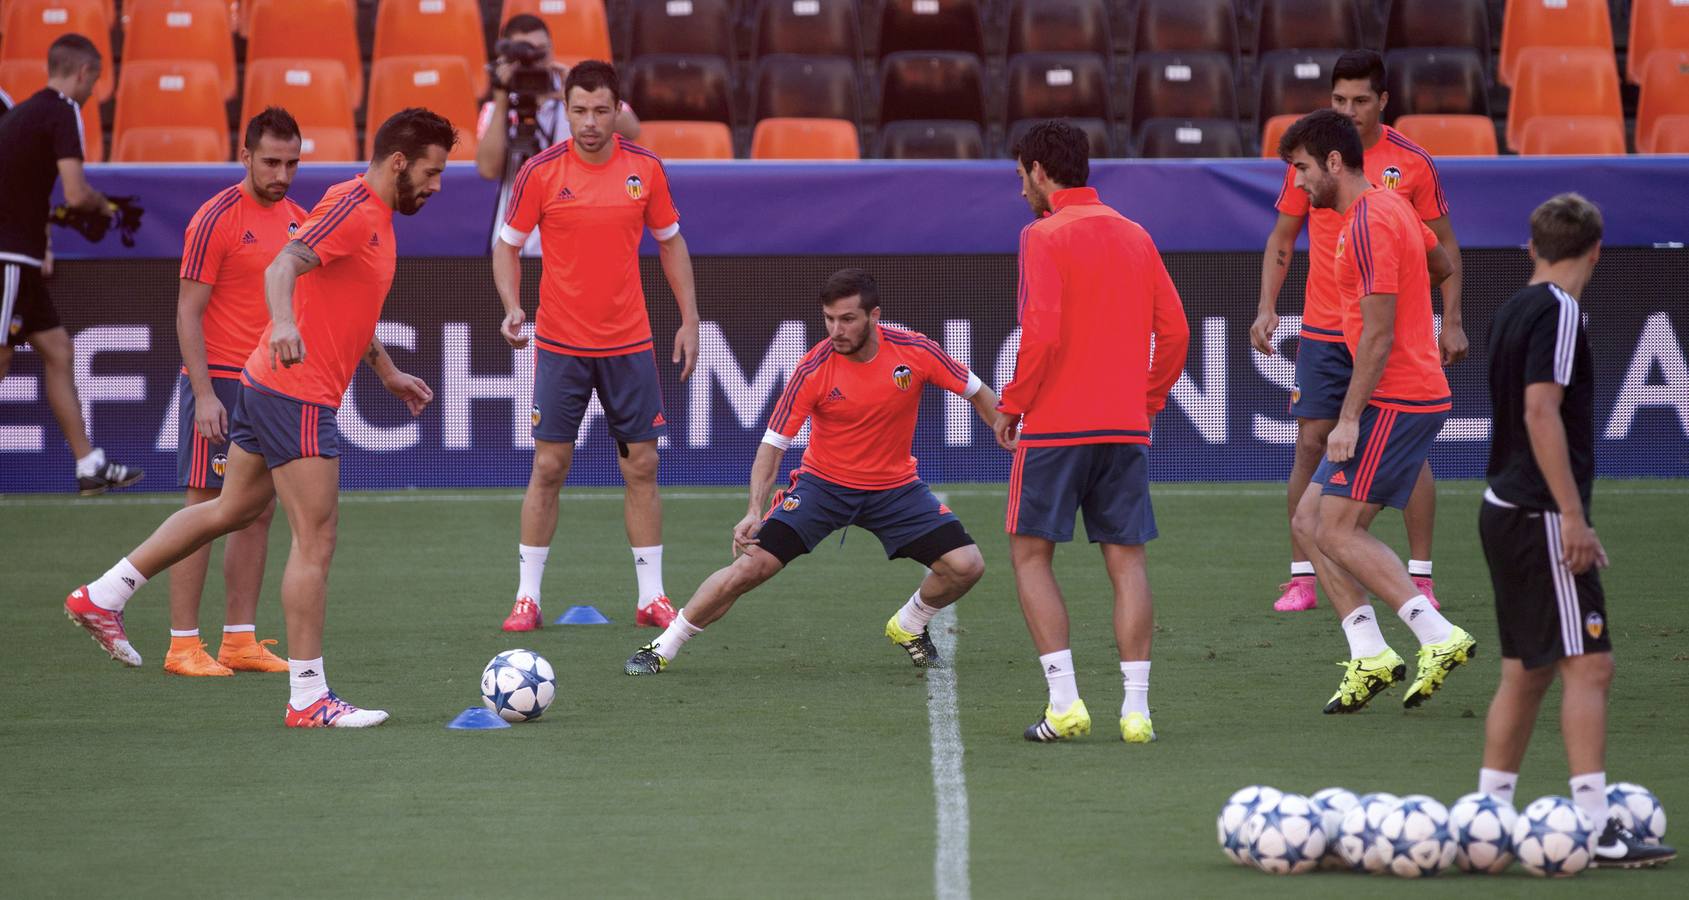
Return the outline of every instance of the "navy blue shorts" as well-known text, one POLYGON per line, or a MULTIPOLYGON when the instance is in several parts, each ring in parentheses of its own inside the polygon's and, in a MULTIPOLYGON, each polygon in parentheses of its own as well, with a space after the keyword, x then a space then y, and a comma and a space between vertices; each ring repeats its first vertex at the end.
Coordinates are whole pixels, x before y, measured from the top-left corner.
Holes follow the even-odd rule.
POLYGON ((592 393, 596 390, 612 437, 623 444, 655 440, 666 432, 661 389, 653 351, 649 349, 631 354, 600 357, 573 356, 541 349, 537 351, 532 414, 532 434, 535 439, 570 444, 577 439, 592 393))
POLYGON ((920 481, 885 490, 867 490, 844 487, 819 478, 808 472, 794 471, 790 487, 777 493, 765 521, 777 521, 789 527, 800 539, 806 554, 834 532, 852 524, 870 531, 880 540, 888 558, 912 555, 903 551, 921 538, 960 520, 920 481))
MULTIPOLYGON (((179 487, 221 489, 227 460, 228 440, 212 443, 195 429, 196 399, 187 375, 179 374, 177 391, 181 399, 179 415, 177 469, 179 487)), ((233 412, 237 404, 241 386, 237 378, 213 377, 210 382, 232 425, 233 412)))
POLYGON ((1005 531, 1065 543, 1073 538, 1076 513, 1082 509, 1089 541, 1130 546, 1145 544, 1158 535, 1149 492, 1146 445, 1124 443, 1099 443, 1062 446, 1022 447, 1016 451, 1011 472, 1005 531))
POLYGON ((1347 346, 1338 333, 1336 341, 1316 340, 1304 336, 1299 338, 1290 410, 1295 417, 1314 420, 1338 418, 1352 376, 1353 359, 1347 346))
POLYGON ((230 441, 248 452, 262 456, 271 470, 293 460, 310 457, 334 458, 338 456, 338 432, 334 408, 295 399, 243 382, 235 405, 230 414, 230 441))
POLYGON ((1433 444, 1447 416, 1448 411, 1413 413, 1369 405, 1364 409, 1359 422, 1359 435, 1354 455, 1341 465, 1323 458, 1312 479, 1323 485, 1323 495, 1338 496, 1401 509, 1406 505, 1433 444))

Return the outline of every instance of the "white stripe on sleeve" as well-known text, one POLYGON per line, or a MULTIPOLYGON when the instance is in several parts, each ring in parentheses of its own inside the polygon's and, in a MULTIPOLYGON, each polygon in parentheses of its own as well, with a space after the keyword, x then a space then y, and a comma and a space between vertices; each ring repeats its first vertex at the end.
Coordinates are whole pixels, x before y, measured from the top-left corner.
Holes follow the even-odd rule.
POLYGON ((792 439, 783 435, 772 429, 767 429, 763 437, 762 442, 773 446, 783 451, 789 449, 792 439))
POLYGON ((669 240, 680 233, 680 225, 678 221, 665 228, 651 231, 654 239, 660 242, 669 240))
POLYGON ((1557 329, 1554 357, 1553 377, 1561 386, 1569 386, 1572 376, 1580 314, 1578 303, 1556 285, 1550 284, 1550 289, 1559 301, 1557 329))
POLYGON ((979 390, 983 387, 983 382, 976 374, 970 371, 967 383, 964 391, 962 395, 964 399, 970 399, 977 394, 979 390))
POLYGON ((525 244, 528 236, 528 232, 519 231, 508 225, 502 225, 499 234, 501 240, 510 245, 520 248, 525 244))

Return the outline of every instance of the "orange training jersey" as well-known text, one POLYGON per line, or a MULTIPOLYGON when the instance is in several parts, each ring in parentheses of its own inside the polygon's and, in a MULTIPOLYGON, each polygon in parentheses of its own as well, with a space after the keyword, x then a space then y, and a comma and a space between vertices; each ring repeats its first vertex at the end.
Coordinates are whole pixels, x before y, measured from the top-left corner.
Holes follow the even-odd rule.
POLYGON ((1020 440, 1026 447, 1095 443, 1150 443, 1150 418, 1161 410, 1184 365, 1189 333, 1182 304, 1151 238, 1142 227, 1101 202, 1093 188, 1071 188, 1051 194, 1052 214, 1027 226, 1021 233, 1018 317, 1022 330, 1013 380, 1003 388, 998 409, 1022 416, 1020 440))
POLYGON ((833 352, 831 340, 824 340, 811 349, 790 377, 770 419, 765 441, 784 448, 798 433, 807 418, 811 423, 811 437, 799 469, 840 486, 865 490, 886 490, 917 481, 917 460, 910 454, 923 386, 928 383, 968 398, 982 386, 980 380, 923 334, 878 325, 879 349, 873 360, 861 364, 833 352))
POLYGON ((244 185, 235 185, 216 194, 198 209, 186 230, 179 278, 213 286, 202 321, 206 355, 211 377, 236 378, 269 321, 263 282, 264 270, 307 218, 304 209, 286 198, 265 208, 245 190, 244 185))
POLYGON ((643 230, 648 227, 659 241, 679 233, 679 221, 662 162, 650 151, 614 135, 615 147, 607 163, 597 166, 584 162, 569 139, 535 156, 522 167, 514 182, 500 239, 519 248, 533 229, 539 227, 543 260, 540 302, 535 324, 536 344, 544 350, 578 356, 607 356, 633 353, 651 348, 652 338, 638 267, 638 248, 643 230))
MULTIPOLYGON (((1294 186, 1295 168, 1287 166, 1286 178, 1275 208, 1281 213, 1308 218, 1310 265, 1306 283, 1301 338, 1341 343, 1342 314, 1337 292, 1335 271, 1329 263, 1344 217, 1331 209, 1310 209, 1308 193, 1294 186)), ((1395 129, 1381 124, 1383 135, 1377 144, 1365 151, 1363 167, 1368 183, 1407 196, 1421 220, 1429 221, 1448 215, 1448 207, 1433 160, 1429 154, 1395 129)))
POLYGON ((1351 354, 1355 355, 1363 330, 1362 298, 1374 294, 1394 294, 1396 298, 1394 335, 1384 371, 1371 398, 1371 405, 1411 412, 1430 412, 1450 409, 1450 390, 1441 365, 1432 312, 1427 254, 1439 241, 1404 197, 1379 186, 1363 193, 1346 214, 1337 240, 1334 260, 1343 306, 1343 333, 1351 354))
POLYGON ((305 360, 290 367, 272 366, 269 343, 272 326, 267 325, 245 366, 246 377, 259 386, 298 400, 337 408, 358 364, 371 343, 394 272, 396 251, 391 209, 366 186, 361 176, 330 187, 299 231, 297 239, 317 255, 322 264, 297 279, 293 300, 294 317, 305 348, 305 360))

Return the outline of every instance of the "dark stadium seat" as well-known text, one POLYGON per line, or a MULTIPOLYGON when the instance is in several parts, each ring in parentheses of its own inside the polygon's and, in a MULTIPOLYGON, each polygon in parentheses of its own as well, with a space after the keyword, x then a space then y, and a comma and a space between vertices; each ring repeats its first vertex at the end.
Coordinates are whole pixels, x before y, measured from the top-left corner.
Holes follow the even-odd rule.
MULTIPOLYGON (((1094 118, 1069 118, 1065 120, 1085 133, 1089 141, 1089 153, 1092 158, 1107 158, 1115 155, 1108 122, 1094 118)), ((1010 122, 1005 147, 1005 154, 1011 154, 1016 141, 1026 133, 1031 127, 1045 119, 1025 119, 1010 122)))
POLYGON ((125 63, 118 88, 113 135, 113 161, 123 161, 124 134, 134 128, 174 129, 179 131, 200 129, 217 136, 215 160, 229 160, 228 124, 219 75, 214 65, 201 60, 155 61, 125 63))
POLYGON ((622 81, 629 103, 642 118, 703 121, 732 122, 731 107, 730 68, 726 59, 716 56, 658 54, 636 58, 623 68, 622 81))
POLYGON ((1489 116, 1467 115, 1405 115, 1396 120, 1393 126, 1437 159, 1447 156, 1496 156, 1498 152, 1495 123, 1489 116))
POLYGON ((713 55, 733 59, 733 0, 630 0, 626 5, 631 20, 629 56, 635 57, 652 54, 713 55))
POLYGON ((1656 136, 1658 124, 1665 117, 1689 115, 1689 50, 1659 50, 1653 54, 1643 75, 1636 115, 1635 135, 1638 153, 1658 153, 1656 136))
POLYGON ((862 44, 857 0, 761 0, 755 19, 754 51, 758 57, 773 54, 833 55, 854 58, 861 56, 862 44))
POLYGON ((753 120, 760 120, 771 117, 844 119, 856 124, 861 122, 861 93, 858 68, 854 60, 841 57, 809 57, 780 54, 763 57, 758 61, 753 81, 753 120))
POLYGON ((881 57, 900 51, 923 50, 955 51, 982 55, 984 51, 982 24, 979 3, 975 0, 884 0, 880 18, 878 52, 881 57))
POLYGON ((1135 145, 1135 155, 1146 158, 1198 158, 1239 157, 1245 155, 1241 134, 1234 119, 1200 119, 1156 118, 1143 122, 1139 127, 1135 145))
POLYGON ((501 26, 513 16, 519 14, 533 15, 545 22, 550 34, 554 57, 608 60, 612 58, 607 14, 603 0, 504 0, 499 20, 501 26))
POLYGON ((1135 123, 1155 117, 1222 118, 1237 119, 1234 75, 1230 59, 1224 52, 1196 51, 1183 53, 1144 53, 1137 56, 1134 65, 1130 122, 1135 123))
POLYGON ((254 0, 249 18, 249 32, 245 61, 249 65, 258 60, 273 58, 283 59, 328 58, 341 62, 346 72, 349 101, 354 109, 362 105, 364 98, 364 75, 353 0, 254 0))
POLYGON ((727 125, 719 122, 647 120, 641 123, 640 144, 666 160, 710 159, 719 160, 733 158, 733 142, 731 130, 727 125))
POLYGON ((1390 50, 1414 47, 1466 48, 1475 51, 1487 62, 1491 56, 1491 33, 1486 0, 1398 0, 1391 4, 1386 33, 1385 48, 1390 50))
POLYGON ((1226 53, 1235 62, 1240 48, 1237 31, 1237 18, 1232 0, 1138 0, 1133 43, 1137 52, 1213 51, 1226 53))
POLYGON ((1005 78, 1006 120, 1070 117, 1109 120, 1113 118, 1108 69, 1103 56, 1093 53, 1025 53, 1009 58, 1005 78))
POLYGON ((1111 52, 1112 46, 1108 7, 1103 0, 1014 0, 1007 21, 1007 53, 1011 55, 1028 52, 1089 52, 1101 54, 1106 58, 1111 52))
POLYGON ((752 135, 751 159, 814 160, 855 160, 861 157, 860 139, 856 125, 847 120, 819 118, 768 118, 758 122, 752 135))
POLYGON ((1642 84, 1650 57, 1657 51, 1689 51, 1689 4, 1679 0, 1634 0, 1630 8, 1627 53, 1626 77, 1631 83, 1642 84))
POLYGON ((1385 111, 1387 120, 1394 121, 1398 116, 1413 114, 1462 114, 1489 115, 1488 96, 1483 59, 1474 51, 1462 48, 1416 48, 1390 51, 1386 57, 1388 104, 1385 111))
POLYGON ((102 0, 7 0, 0 10, 0 61, 46 59, 51 45, 59 36, 68 33, 79 33, 89 38, 99 51, 104 62, 95 88, 94 99, 102 101, 111 98, 116 82, 116 68, 111 49, 110 33, 113 23, 102 0))
POLYGON ((970 121, 938 120, 908 120, 883 125, 880 131, 877 156, 890 159, 985 159, 984 136, 980 124, 970 121))
POLYGON ((985 121, 981 64, 979 58, 972 53, 905 51, 891 54, 882 59, 880 74, 881 91, 880 121, 887 122, 909 119, 958 119, 981 123, 985 121))
POLYGON ((229 4, 224 0, 126 0, 123 9, 124 30, 123 59, 125 63, 146 60, 197 59, 209 62, 217 67, 225 99, 234 99, 239 86, 236 81, 234 43, 230 27, 229 4))
POLYGON ((487 55, 479 0, 381 0, 377 9, 371 62, 394 56, 457 56, 464 60, 475 96, 484 95, 488 90, 487 55))
POLYGON ((1614 49, 1608 0, 1507 0, 1503 25, 1497 80, 1504 85, 1515 86, 1518 74, 1520 55, 1529 47, 1584 47, 1604 50, 1611 55, 1614 49))
POLYGON ((370 156, 378 127, 393 114, 410 106, 424 106, 447 118, 458 130, 459 142, 449 155, 451 160, 474 160, 476 151, 477 99, 467 66, 460 55, 436 56, 393 56, 375 60, 371 67, 370 84, 366 113, 364 156, 370 156))
POLYGON ((1337 59, 1345 51, 1334 49, 1276 50, 1264 55, 1258 62, 1259 88, 1257 95, 1256 118, 1262 120, 1283 114, 1300 115, 1330 106, 1332 69, 1337 59))
POLYGON ((1526 156, 1607 155, 1626 155, 1624 127, 1622 120, 1604 116, 1536 116, 1526 124, 1519 148, 1519 153, 1526 156))
MULTIPOLYGON (((0 62, 0 89, 6 92, 16 102, 20 102, 46 86, 47 76, 47 63, 45 59, 8 59, 0 62)), ((104 141, 98 102, 81 103, 84 159, 89 162, 101 162, 104 158, 104 141)))
POLYGON ((1353 49, 1362 45, 1361 23, 1357 0, 1261 0, 1256 45, 1258 55, 1272 50, 1295 48, 1328 48, 1353 49))
POLYGON ((1621 122, 1623 118, 1615 56, 1610 49, 1582 48, 1532 47, 1521 52, 1516 63, 1516 80, 1508 108, 1507 140, 1508 148, 1518 150, 1522 144, 1525 127, 1532 118, 1539 116, 1602 116, 1621 122))

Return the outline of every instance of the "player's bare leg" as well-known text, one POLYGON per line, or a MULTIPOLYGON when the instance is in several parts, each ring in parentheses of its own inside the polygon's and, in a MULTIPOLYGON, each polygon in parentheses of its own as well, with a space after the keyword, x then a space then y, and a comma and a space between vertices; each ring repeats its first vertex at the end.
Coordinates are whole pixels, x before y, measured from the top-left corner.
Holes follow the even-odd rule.
POLYGON ((519 565, 519 582, 513 607, 502 626, 504 631, 525 632, 542 627, 540 604, 543 573, 558 520, 559 495, 571 466, 574 449, 574 442, 555 442, 535 438, 534 458, 520 516, 519 565))
MULTIPOLYGON (((1373 697, 1406 674, 1405 661, 1387 645, 1378 624, 1377 615, 1368 602, 1366 588, 1340 564, 1320 550, 1321 507, 1328 498, 1323 497, 1323 485, 1311 482, 1293 520, 1293 526, 1310 553, 1319 581, 1339 618, 1350 652, 1350 658, 1343 663, 1345 674, 1337 692, 1324 707, 1327 713, 1358 711, 1373 697)), ((1371 521, 1370 510, 1363 509, 1368 525, 1371 521)))
POLYGON ((885 636, 908 654, 914 666, 924 668, 942 665, 943 661, 929 633, 929 626, 934 616, 942 609, 951 605, 975 585, 984 574, 985 564, 977 545, 970 544, 949 550, 931 563, 919 587, 888 620, 883 628, 885 636))
POLYGON ((1022 733, 1027 740, 1042 742, 1055 741, 1090 733, 1090 717, 1079 696, 1069 643, 1069 619, 1061 591, 1053 572, 1054 542, 1033 536, 1010 534, 1010 551, 1019 602, 1049 690, 1049 701, 1040 719, 1022 733))
POLYGON ((74 381, 74 348, 67 331, 61 326, 30 334, 29 342, 42 358, 44 389, 52 412, 74 456, 79 460, 92 452, 74 381))
POLYGON ((1394 609, 1399 609, 1418 594, 1399 558, 1389 547, 1370 533, 1369 528, 1381 507, 1340 496, 1326 495, 1319 497, 1316 543, 1318 551, 1353 576, 1373 595, 1383 600, 1394 609))
POLYGON ((14 350, 11 346, 4 343, 4 341, 0 341, 0 381, 3 381, 9 372, 9 368, 14 354, 14 350))
POLYGON ((1311 569, 1312 564, 1307 543, 1300 538, 1294 524, 1297 509, 1325 453, 1326 439, 1336 422, 1332 419, 1317 419, 1297 418, 1297 438, 1294 449, 1293 464, 1288 480, 1287 493, 1288 518, 1292 522, 1291 535, 1292 567, 1291 580, 1280 586, 1281 596, 1273 603, 1276 611, 1300 611, 1316 608, 1318 600, 1317 581, 1311 569))
MULTIPOLYGON (((1555 677, 1555 666, 1527 670, 1519 659, 1503 658, 1501 665, 1501 677, 1486 717, 1482 768, 1517 776, 1537 720, 1541 703, 1555 677)), ((1569 756, 1571 736, 1568 732, 1567 739, 1569 756)))
POLYGON ((662 510, 657 478, 659 465, 657 441, 653 440, 618 445, 618 463, 624 482, 624 523, 630 547, 633 552, 638 589, 635 618, 637 626, 666 628, 674 621, 675 612, 662 585, 662 510))
POLYGON ((1432 548, 1435 523, 1436 501, 1435 481, 1428 459, 1422 466, 1403 514, 1409 549, 1408 571, 1418 593, 1425 595, 1434 608, 1441 608, 1435 595, 1432 574, 1432 548))
POLYGON ((623 671, 630 675, 658 674, 677 655, 684 644, 727 613, 739 597, 769 580, 784 567, 779 558, 759 547, 751 546, 731 563, 707 577, 674 620, 656 640, 642 648, 627 661, 623 671))
POLYGON ((1615 666, 1611 653, 1588 653, 1562 659, 1555 667, 1560 675, 1562 693, 1561 726, 1570 772, 1573 776, 1604 771, 1608 697, 1615 666))
POLYGON ((1147 743, 1156 740, 1150 717, 1148 699, 1153 618, 1153 600, 1147 576, 1145 547, 1141 545, 1122 545, 1102 543, 1101 550, 1114 592, 1114 625, 1121 667, 1124 694, 1121 712, 1122 738, 1131 743, 1147 743))
POLYGON ((276 506, 273 499, 252 524, 229 535, 224 542, 223 576, 225 587, 225 626, 218 655, 219 662, 237 671, 286 672, 286 662, 265 647, 276 642, 272 639, 258 640, 256 633, 256 617, 267 560, 269 535, 276 506))

